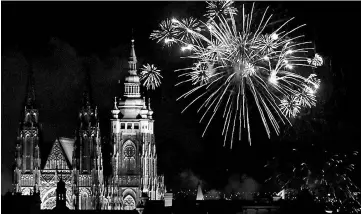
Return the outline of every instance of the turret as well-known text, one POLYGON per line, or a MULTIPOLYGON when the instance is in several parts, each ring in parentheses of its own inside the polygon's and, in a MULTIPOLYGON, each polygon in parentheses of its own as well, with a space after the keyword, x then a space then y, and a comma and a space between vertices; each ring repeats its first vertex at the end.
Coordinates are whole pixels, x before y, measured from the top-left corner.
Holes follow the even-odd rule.
POLYGON ((141 110, 140 109, 140 114, 142 119, 146 119, 148 115, 148 110, 146 106, 145 96, 144 98, 143 96, 143 106, 141 110))
POLYGON ((66 206, 66 186, 64 181, 63 181, 61 177, 58 183, 57 182, 56 197, 56 205, 55 209, 69 209, 66 206))

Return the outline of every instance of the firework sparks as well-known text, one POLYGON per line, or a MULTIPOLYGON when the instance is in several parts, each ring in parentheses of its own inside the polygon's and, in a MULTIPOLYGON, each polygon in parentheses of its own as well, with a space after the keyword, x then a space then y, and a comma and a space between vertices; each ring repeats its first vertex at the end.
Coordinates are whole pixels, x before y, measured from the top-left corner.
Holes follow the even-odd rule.
POLYGON ((164 42, 164 45, 170 46, 174 43, 176 42, 175 38, 177 35, 177 33, 173 23, 172 20, 167 19, 167 20, 162 21, 159 26, 160 28, 160 30, 155 30, 151 33, 150 38, 150 39, 155 40, 158 42, 156 43, 164 42))
POLYGON ((181 19, 179 22, 177 19, 172 19, 172 22, 174 26, 176 37, 178 40, 188 42, 186 43, 192 42, 192 43, 196 41, 194 39, 192 33, 193 32, 200 32, 201 30, 201 26, 200 22, 196 19, 192 17, 188 18, 181 19))
POLYGON ((201 25, 187 24, 183 20, 172 19, 173 25, 177 32, 183 32, 182 37, 179 33, 175 38, 175 42, 182 45, 181 50, 188 54, 187 58, 197 61, 193 66, 181 70, 186 72, 182 76, 188 78, 178 84, 190 82, 195 87, 177 99, 186 98, 191 94, 201 93, 183 110, 185 110, 198 100, 205 100, 198 110, 204 109, 201 121, 209 118, 202 136, 204 135, 217 112, 222 112, 224 120, 223 133, 225 142, 230 137, 232 147, 234 137, 237 132, 240 141, 242 130, 246 130, 249 143, 251 143, 249 105, 256 105, 267 134, 269 138, 272 128, 278 135, 280 131, 279 122, 290 123, 288 117, 295 117, 299 112, 301 107, 307 107, 314 106, 316 88, 314 83, 311 88, 310 82, 315 83, 311 78, 307 79, 297 71, 299 67, 314 68, 312 64, 308 63, 307 53, 313 49, 310 42, 296 42, 300 35, 292 36, 303 25, 287 31, 286 26, 292 19, 286 21, 277 28, 272 27, 275 31, 271 31, 267 28, 272 15, 267 16, 268 7, 264 12, 261 20, 258 24, 253 17, 254 4, 250 13, 245 13, 245 7, 242 8, 242 14, 238 15, 232 5, 233 1, 209 2, 207 17, 211 17, 200 30, 195 30, 201 25), (221 5, 222 10, 216 9, 216 5, 221 5), (306 86, 309 88, 304 92, 306 86), (212 65, 210 70, 208 65, 212 65))
MULTIPOLYGON (((293 165, 292 172, 282 170, 275 175, 276 180, 281 184, 281 189, 285 188, 286 185, 294 181, 303 181, 296 187, 298 191, 305 189, 312 193, 315 201, 325 203, 327 210, 334 212, 357 213, 361 210, 361 204, 354 193, 356 192, 360 192, 360 190, 351 179, 350 175, 354 170, 355 166, 352 162, 352 157, 357 155, 357 151, 352 154, 354 155, 342 154, 333 154, 325 151, 325 153, 319 156, 324 157, 324 164, 318 167, 319 160, 314 163, 309 161, 309 150, 306 155, 303 156, 306 162, 292 159, 293 165)), ((266 167, 271 167, 273 160, 267 164, 266 167)), ((271 180, 272 178, 266 179, 271 180)))
POLYGON ((148 65, 143 65, 143 68, 141 68, 140 78, 143 83, 143 87, 144 85, 147 89, 148 90, 150 89, 155 90, 155 88, 159 87, 161 83, 161 79, 162 77, 159 70, 154 65, 146 64, 148 65))
POLYGON ((349 161, 351 160, 347 154, 333 154, 328 160, 324 166, 319 174, 315 173, 314 177, 316 177, 315 187, 310 191, 319 192, 318 199, 326 203, 328 209, 335 211, 339 210, 346 211, 346 213, 358 213, 361 207, 361 203, 357 199, 353 193, 356 191, 359 192, 360 190, 353 182, 350 177, 350 173, 352 173, 354 169, 354 164, 349 161))
POLYGON ((291 118, 292 117, 296 117, 298 113, 299 113, 301 108, 299 98, 299 96, 297 96, 291 95, 281 100, 281 103, 279 104, 281 112, 286 116, 291 118))
MULTIPOLYGON (((272 126, 278 135, 279 127, 275 117, 277 115, 284 122, 289 119, 282 117, 282 115, 294 116, 299 112, 300 107, 296 98, 297 90, 302 88, 302 83, 307 79, 291 70, 298 66, 308 66, 307 59, 304 55, 307 50, 312 48, 304 47, 307 43, 295 43, 295 37, 289 36, 292 31, 279 31, 284 25, 274 32, 263 34, 264 27, 269 22, 262 20, 257 29, 251 29, 252 19, 252 14, 243 14, 242 18, 243 24, 240 30, 236 24, 233 15, 229 15, 227 19, 221 16, 207 23, 209 37, 195 31, 192 35, 197 40, 192 45, 192 52, 189 58, 196 59, 200 61, 212 61, 215 65, 215 73, 219 76, 200 86, 206 87, 207 92, 202 94, 198 99, 202 96, 207 97, 206 102, 201 106, 206 109, 201 121, 212 107, 214 109, 205 131, 206 131, 216 112, 221 110, 222 100, 227 100, 223 113, 225 120, 223 133, 226 141, 228 131, 231 132, 231 144, 233 141, 233 137, 235 130, 235 123, 238 118, 240 125, 239 134, 241 132, 242 127, 248 129, 248 139, 251 143, 248 107, 248 103, 250 100, 246 95, 246 90, 250 91, 259 111, 265 128, 270 138, 270 126, 266 118, 268 118, 272 126), (293 102, 286 104, 285 100, 278 98, 281 94, 285 97, 292 97, 293 102), (271 90, 270 86, 266 84, 267 80, 273 85, 271 90), (271 109, 277 112, 274 116, 271 109)), ((198 87, 181 97, 184 97, 202 88, 198 87)), ((193 68, 191 72, 198 69, 193 68)))
POLYGON ((200 62, 196 64, 195 69, 193 72, 190 72, 191 79, 193 84, 198 84, 202 85, 208 83, 213 74, 214 69, 212 64, 208 62, 200 62))
POLYGON ((304 89, 303 89, 298 93, 296 97, 297 101, 300 105, 300 106, 305 107, 312 108, 310 107, 316 106, 316 97, 314 93, 310 93, 307 86, 305 86, 304 89))
POLYGON ((207 17, 210 19, 214 19, 216 17, 220 15, 234 15, 237 13, 237 9, 234 7, 233 6, 234 1, 232 0, 218 0, 216 1, 207 1, 207 9, 208 9, 205 15, 207 17))
POLYGON ((319 67, 323 65, 323 59, 319 54, 315 54, 314 58, 312 59, 308 59, 308 63, 315 67, 319 67))
POLYGON ((312 74, 306 79, 306 83, 307 85, 305 86, 309 88, 306 90, 311 91, 309 90, 316 92, 318 90, 321 83, 321 80, 317 78, 317 75, 316 74, 312 74))

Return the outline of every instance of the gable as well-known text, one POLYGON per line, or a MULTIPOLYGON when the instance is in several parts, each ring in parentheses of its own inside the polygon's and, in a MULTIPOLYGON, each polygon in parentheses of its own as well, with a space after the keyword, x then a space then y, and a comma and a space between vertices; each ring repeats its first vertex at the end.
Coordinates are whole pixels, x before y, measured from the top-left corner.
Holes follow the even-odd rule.
POLYGON ((44 169, 45 170, 54 170, 59 169, 67 170, 71 169, 70 160, 68 159, 66 154, 61 144, 59 139, 57 139, 54 143, 51 150, 46 162, 44 169))
POLYGON ((59 140, 64 151, 67 159, 70 162, 68 163, 72 163, 72 159, 74 146, 75 140, 70 138, 66 138, 62 137, 63 138, 59 138, 59 140))

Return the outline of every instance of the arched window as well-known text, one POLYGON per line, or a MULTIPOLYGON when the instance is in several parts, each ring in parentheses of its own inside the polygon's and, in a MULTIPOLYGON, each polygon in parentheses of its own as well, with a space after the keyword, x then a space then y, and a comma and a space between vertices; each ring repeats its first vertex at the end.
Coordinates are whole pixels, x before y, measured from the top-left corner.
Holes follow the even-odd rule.
POLYGON ((130 195, 127 195, 123 200, 123 210, 134 210, 135 208, 135 202, 134 198, 130 195))
POLYGON ((136 168, 136 162, 135 158, 136 154, 136 149, 134 143, 130 141, 128 141, 124 144, 123 148, 124 166, 124 167, 126 170, 127 171, 134 171, 136 168))

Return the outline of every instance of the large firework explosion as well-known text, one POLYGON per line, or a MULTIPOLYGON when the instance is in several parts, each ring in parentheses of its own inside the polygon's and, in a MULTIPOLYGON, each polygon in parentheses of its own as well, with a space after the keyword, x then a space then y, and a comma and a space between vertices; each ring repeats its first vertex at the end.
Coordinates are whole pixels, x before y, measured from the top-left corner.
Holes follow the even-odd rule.
MULTIPOLYGON (((353 181, 352 182, 351 176, 355 168, 355 164, 352 161, 358 154, 357 150, 351 153, 332 153, 324 150, 324 154, 316 155, 319 157, 323 157, 321 162, 313 160, 309 157, 309 152, 307 152, 308 155, 301 155, 301 159, 292 158, 288 161, 291 165, 291 167, 285 167, 279 166, 275 168, 277 159, 273 158, 265 167, 269 167, 277 171, 275 175, 265 181, 267 182, 274 178, 280 186, 280 189, 286 189, 291 188, 295 189, 299 192, 302 190, 308 190, 313 195, 316 202, 323 202, 326 206, 326 210, 334 212, 351 213, 357 213, 361 211, 360 199, 355 195, 361 191, 353 181)), ((298 156, 301 151, 294 149, 290 153, 293 157, 298 156)))
POLYGON ((185 72, 179 76, 186 78, 178 84, 192 83, 193 88, 177 99, 186 98, 192 94, 196 96, 184 110, 197 101, 203 102, 198 111, 205 109, 200 121, 208 119, 203 136, 217 112, 222 113, 224 120, 223 133, 225 142, 229 137, 232 145, 236 131, 240 139, 244 128, 251 144, 250 105, 255 105, 258 111, 269 139, 272 128, 277 134, 281 133, 279 124, 291 124, 289 118, 294 117, 304 108, 309 108, 316 104, 315 93, 320 83, 312 72, 314 67, 322 65, 322 59, 318 54, 314 58, 310 58, 314 52, 310 42, 302 41, 303 35, 295 34, 303 25, 288 30, 289 23, 293 18, 286 21, 275 28, 275 24, 269 25, 272 15, 268 15, 268 7, 263 14, 254 13, 254 4, 248 14, 244 4, 240 10, 234 9, 232 1, 221 1, 219 2, 207 2, 208 11, 205 16, 209 19, 196 24, 195 18, 181 19, 168 19, 166 23, 173 22, 170 34, 161 22, 160 29, 153 32, 151 38, 160 43, 168 44, 170 43, 180 45, 182 51, 188 54, 185 58, 191 59, 194 64, 190 67, 177 70, 185 72), (221 7, 216 12, 218 3, 221 7))

